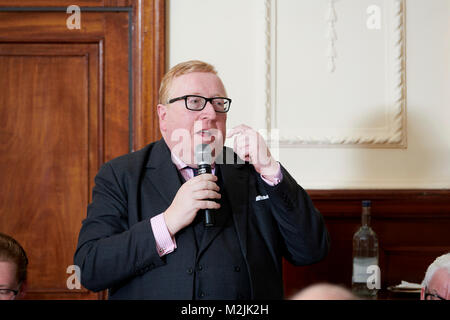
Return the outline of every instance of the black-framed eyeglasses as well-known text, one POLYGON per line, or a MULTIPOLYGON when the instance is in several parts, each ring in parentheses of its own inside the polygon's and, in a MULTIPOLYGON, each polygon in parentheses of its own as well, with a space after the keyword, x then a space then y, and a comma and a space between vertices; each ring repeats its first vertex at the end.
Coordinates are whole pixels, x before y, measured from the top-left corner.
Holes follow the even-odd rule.
POLYGON ((17 296, 18 292, 19 292, 18 290, 8 289, 0 288, 0 300, 11 299, 13 297, 17 296))
POLYGON ((219 97, 207 98, 202 96, 194 95, 186 95, 180 97, 171 99, 168 103, 170 104, 177 101, 181 100, 185 100, 185 105, 188 110, 199 111, 203 110, 206 106, 207 102, 211 103, 215 111, 221 113, 225 113, 229 111, 232 100, 229 98, 223 97, 219 97))
POLYGON ((442 297, 439 295, 435 293, 431 293, 426 290, 425 289, 425 293, 424 296, 425 300, 447 300, 446 298, 442 297))

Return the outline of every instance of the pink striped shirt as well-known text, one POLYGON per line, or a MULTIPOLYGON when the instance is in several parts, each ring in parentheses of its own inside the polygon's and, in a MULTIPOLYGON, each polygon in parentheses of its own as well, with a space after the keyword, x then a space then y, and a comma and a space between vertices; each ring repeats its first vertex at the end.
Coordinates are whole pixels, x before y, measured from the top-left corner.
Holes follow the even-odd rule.
MULTIPOLYGON (((177 247, 175 237, 171 236, 164 219, 164 214, 162 213, 156 216, 155 216, 150 219, 151 226, 154 236, 156 243, 156 248, 159 255, 161 257, 174 251, 177 247)), ((181 174, 186 181, 194 177, 194 173, 192 168, 188 167, 185 163, 172 154, 172 161, 175 165, 177 169, 181 174)), ((279 168, 277 174, 272 177, 265 177, 261 175, 261 178, 269 185, 273 186, 281 182, 282 178, 282 174, 281 169, 279 163, 278 164, 279 168)), ((215 169, 213 164, 212 174, 215 174, 215 169)))

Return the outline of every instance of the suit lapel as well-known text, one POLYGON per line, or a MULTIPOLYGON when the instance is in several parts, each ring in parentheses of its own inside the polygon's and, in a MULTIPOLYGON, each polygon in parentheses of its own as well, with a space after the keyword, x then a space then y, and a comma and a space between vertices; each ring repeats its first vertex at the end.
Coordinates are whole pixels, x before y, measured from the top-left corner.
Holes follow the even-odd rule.
POLYGON ((249 175, 245 166, 238 164, 221 164, 220 168, 224 185, 232 211, 233 220, 244 257, 247 257, 247 234, 248 212, 248 185, 249 175))
MULTIPOLYGON (((221 211, 222 212, 214 212, 215 223, 213 227, 204 227, 203 222, 203 217, 201 217, 201 225, 196 227, 205 228, 204 233, 202 239, 200 239, 199 243, 198 253, 197 257, 199 258, 204 251, 206 250, 209 245, 225 226, 226 222, 230 217, 230 213, 225 212, 221 211)), ((201 210, 199 214, 204 214, 201 210)))
POLYGON ((182 186, 175 166, 171 160, 171 153, 164 140, 162 139, 157 143, 155 144, 154 149, 151 153, 146 166, 148 168, 146 178, 148 178, 155 188, 166 202, 169 206, 171 204, 179 188, 182 186))

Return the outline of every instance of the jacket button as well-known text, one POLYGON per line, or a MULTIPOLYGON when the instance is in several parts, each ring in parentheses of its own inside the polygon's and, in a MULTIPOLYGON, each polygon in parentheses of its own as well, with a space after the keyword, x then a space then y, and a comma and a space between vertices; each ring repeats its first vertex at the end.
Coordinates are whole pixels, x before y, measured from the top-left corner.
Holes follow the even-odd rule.
POLYGON ((204 269, 203 268, 202 265, 199 265, 198 267, 198 271, 199 269, 200 271, 204 269))
POLYGON ((234 268, 235 272, 239 272, 240 271, 240 267, 239 266, 235 266, 234 268))
POLYGON ((203 298, 204 296, 205 298, 205 293, 204 292, 200 292, 199 297, 203 298))
POLYGON ((189 267, 190 268, 186 268, 188 269, 186 270, 188 274, 192 274, 193 273, 193 269, 189 267))

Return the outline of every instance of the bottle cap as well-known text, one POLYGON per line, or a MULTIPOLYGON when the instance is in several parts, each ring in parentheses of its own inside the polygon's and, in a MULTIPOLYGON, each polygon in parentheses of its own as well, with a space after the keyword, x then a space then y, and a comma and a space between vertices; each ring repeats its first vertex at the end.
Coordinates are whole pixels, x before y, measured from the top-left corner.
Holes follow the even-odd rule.
POLYGON ((362 207, 370 207, 371 205, 371 201, 369 200, 363 200, 362 203, 362 207))

